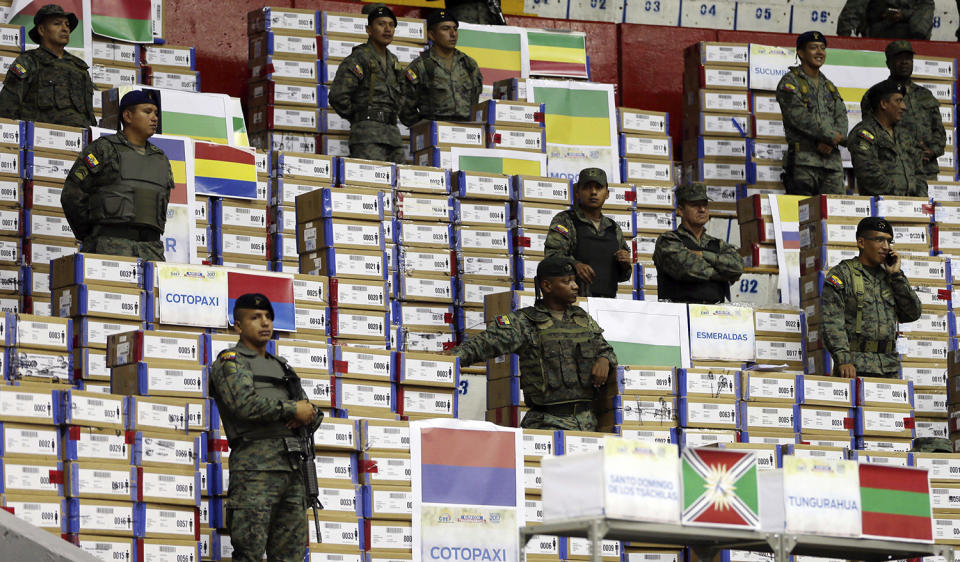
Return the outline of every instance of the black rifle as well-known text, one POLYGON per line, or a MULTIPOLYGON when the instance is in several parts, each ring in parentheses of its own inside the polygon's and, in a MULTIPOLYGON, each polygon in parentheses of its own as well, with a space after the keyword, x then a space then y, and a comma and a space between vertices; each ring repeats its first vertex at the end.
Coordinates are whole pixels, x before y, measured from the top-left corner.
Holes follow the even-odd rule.
MULTIPOLYGON (((288 454, 297 459, 301 476, 303 480, 306 498, 313 512, 317 543, 322 542, 318 511, 324 508, 319 500, 319 491, 315 460, 315 446, 313 432, 309 432, 306 426, 301 426, 295 429, 296 437, 288 437, 283 439, 288 454)), ((285 374, 283 380, 289 395, 293 400, 302 395, 302 390, 300 379, 288 366, 284 365, 285 374)), ((316 412, 322 419, 322 412, 316 412)))

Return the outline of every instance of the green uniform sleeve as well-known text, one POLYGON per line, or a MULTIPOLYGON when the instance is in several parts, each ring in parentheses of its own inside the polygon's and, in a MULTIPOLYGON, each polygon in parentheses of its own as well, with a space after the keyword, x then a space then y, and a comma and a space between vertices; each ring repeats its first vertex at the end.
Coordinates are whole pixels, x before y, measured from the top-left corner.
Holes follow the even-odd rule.
POLYGON ((618 366, 618 360, 613 348, 606 340, 602 334, 603 331, 591 317, 591 323, 595 328, 595 336, 599 349, 598 356, 607 358, 611 371, 608 375, 608 379, 613 374, 613 370, 618 366))
POLYGON ((905 275, 902 272, 898 274, 890 276, 890 282, 893 289, 897 316, 899 322, 904 323, 914 322, 920 318, 922 311, 922 305, 916 293, 910 285, 905 275))
POLYGON ((847 0, 838 17, 837 26, 837 35, 842 36, 850 36, 859 31, 864 24, 868 0, 847 0))
POLYGON ((934 0, 916 0, 912 7, 905 7, 901 8, 903 14, 905 19, 909 24, 911 39, 923 39, 928 40, 932 37, 933 19, 935 8, 935 4, 934 0))
POLYGON ((781 109, 783 119, 786 125, 802 132, 815 142, 832 142, 833 131, 827 131, 808 109, 803 101, 798 80, 793 76, 792 72, 788 72, 781 80, 777 88, 776 97, 781 109))
POLYGON ((65 179, 63 189, 61 193, 61 204, 66 217, 77 240, 82 240, 88 236, 94 225, 91 223, 89 211, 89 197, 96 189, 96 181, 106 170, 108 157, 104 149, 105 141, 99 142, 95 141, 88 145, 74 163, 65 179))
POLYGON ((460 357, 462 366, 468 366, 484 360, 519 351, 525 345, 525 338, 517 314, 513 313, 500 317, 506 321, 498 319, 490 323, 485 331, 479 334, 472 336, 466 341, 455 348, 455 354, 460 357))
POLYGON ((666 232, 659 237, 656 243, 653 259, 658 271, 663 271, 673 278, 680 280, 689 280, 708 281, 716 278, 717 270, 703 257, 699 256, 688 249, 674 232, 666 232))
POLYGON ((852 363, 852 356, 845 327, 845 310, 846 288, 850 283, 839 268, 834 268, 827 275, 827 280, 836 275, 838 282, 825 282, 821 295, 821 317, 820 326, 821 336, 836 365, 852 363))
MULTIPOLYGON (((838 92, 833 95, 834 101, 834 109, 833 116, 834 130, 827 133, 831 136, 835 132, 840 132, 842 139, 839 144, 846 145, 846 136, 849 130, 849 125, 846 107, 844 101, 838 92)), ((830 138, 830 142, 832 142, 833 138, 830 138)))
POLYGON ((233 359, 218 358, 211 373, 210 383, 215 389, 220 400, 218 406, 226 410, 237 419, 253 422, 282 422, 292 419, 296 412, 296 401, 267 398, 255 391, 252 374, 245 369, 239 368, 237 361, 233 359))
MULTIPOLYGON (((314 408, 316 415, 313 421, 307 427, 308 433, 311 434, 317 430, 322 423, 324 417, 323 412, 319 410, 316 405, 311 404, 314 408)), ((305 400, 309 402, 310 400, 301 385, 298 400, 305 400)), ((294 414, 296 408, 294 404, 294 414)), ((291 413, 291 418, 294 416, 291 413)))
POLYGON ((328 101, 340 117, 350 120, 353 114, 353 106, 352 97, 359 86, 365 71, 357 56, 351 54, 339 65, 333 82, 329 89, 328 101))
POLYGON ((9 69, 4 80, 2 91, 0 91, 0 118, 15 119, 21 119, 21 109, 24 96, 36 79, 36 69, 30 58, 25 55, 18 56, 9 69))
POLYGON ((863 195, 873 195, 894 193, 895 187, 880 161, 878 147, 878 140, 876 136, 883 133, 876 131, 870 131, 859 126, 850 133, 847 145, 850 151, 859 193, 863 195), (872 140, 863 137, 861 131, 869 135, 876 137, 872 140))
POLYGON ((925 93, 921 108, 922 107, 927 117, 927 128, 924 140, 927 148, 933 152, 935 157, 939 157, 944 154, 946 143, 946 134, 939 108, 939 103, 934 97, 930 91, 924 88, 925 93))
MULTIPOLYGON (((633 269, 633 263, 624 263, 617 261, 619 267, 618 278, 617 277, 618 282, 624 282, 630 279, 633 269)), ((621 229, 617 228, 618 247, 620 250, 624 250, 631 254, 632 252, 631 248, 627 245, 626 240, 621 229)))
POLYGON ((558 256, 568 257, 572 258, 574 247, 576 243, 576 231, 569 213, 565 211, 559 213, 552 219, 545 243, 544 242, 545 257, 558 256))
POLYGON ((401 97, 399 111, 399 118, 402 123, 409 127, 417 123, 420 119, 419 103, 421 83, 424 78, 422 64, 419 64, 419 58, 409 64, 406 69, 402 74, 399 80, 401 92, 401 97))
POLYGON ((483 77, 481 71, 478 66, 473 74, 474 84, 474 88, 473 93, 471 99, 471 107, 479 103, 479 98, 482 93, 483 89, 483 77))

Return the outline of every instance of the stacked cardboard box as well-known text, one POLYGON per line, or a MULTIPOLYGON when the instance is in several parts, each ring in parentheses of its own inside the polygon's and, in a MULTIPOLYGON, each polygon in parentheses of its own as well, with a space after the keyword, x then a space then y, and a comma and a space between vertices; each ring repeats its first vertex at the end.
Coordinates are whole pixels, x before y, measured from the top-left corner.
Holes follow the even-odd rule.
POLYGON ((197 92, 201 91, 200 73, 196 69, 196 55, 195 48, 190 46, 173 46, 165 45, 146 45, 141 50, 141 59, 143 79, 144 84, 159 88, 197 92))
POLYGON ((296 249, 296 230, 297 218, 295 202, 299 195, 319 190, 333 185, 336 172, 336 158, 307 153, 285 152, 272 152, 266 157, 269 164, 269 205, 267 212, 269 242, 271 247, 269 254, 275 271, 287 271, 291 268, 302 273, 318 274, 321 268, 319 264, 308 264, 301 260, 296 249))
POLYGON ((546 152, 546 143, 544 121, 544 104, 540 104, 515 101, 487 100, 475 106, 473 110, 473 121, 484 125, 487 148, 513 149, 535 152, 546 152))

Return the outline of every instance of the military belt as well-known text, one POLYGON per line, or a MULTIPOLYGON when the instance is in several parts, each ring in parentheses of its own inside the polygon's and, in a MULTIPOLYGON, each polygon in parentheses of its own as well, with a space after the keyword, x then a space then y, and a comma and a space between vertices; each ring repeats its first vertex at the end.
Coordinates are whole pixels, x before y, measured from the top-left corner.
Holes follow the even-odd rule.
POLYGON ((584 412, 593 410, 593 404, 590 402, 572 402, 568 403, 545 405, 530 405, 530 410, 537 411, 556 416, 572 416, 584 412))
POLYGON ((800 152, 817 152, 817 146, 812 144, 797 142, 799 143, 793 143, 793 147, 795 151, 800 152))
POLYGON ((125 239, 144 242, 156 241, 160 240, 161 233, 154 229, 146 227, 142 227, 122 225, 101 225, 97 235, 98 236, 123 238, 125 239))
POLYGON ((357 121, 375 121, 390 125, 395 125, 397 122, 397 114, 393 112, 378 110, 367 110, 369 111, 360 112, 355 119, 357 121))
POLYGON ((893 340, 855 340, 851 342, 851 350, 857 352, 882 353, 892 353, 896 351, 896 342, 893 340))

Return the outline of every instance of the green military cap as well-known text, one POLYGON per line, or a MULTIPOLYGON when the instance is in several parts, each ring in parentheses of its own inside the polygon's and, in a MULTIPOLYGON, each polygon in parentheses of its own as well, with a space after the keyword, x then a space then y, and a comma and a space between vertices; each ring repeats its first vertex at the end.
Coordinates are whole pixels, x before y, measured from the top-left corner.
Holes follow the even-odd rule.
POLYGON ((367 15, 371 12, 381 7, 387 7, 386 4, 375 2, 373 3, 369 3, 365 4, 361 10, 362 15, 367 15))
POLYGON ((78 17, 73 13, 66 13, 61 6, 54 4, 48 4, 41 7, 34 16, 34 27, 29 30, 28 34, 31 40, 38 45, 42 42, 37 27, 46 19, 50 17, 66 17, 71 31, 75 30, 78 25, 78 17))
POLYGON ((912 54, 915 53, 910 42, 906 40, 897 40, 889 43, 885 50, 886 59, 888 60, 901 53, 908 52, 912 54))
POLYGON ((449 21, 454 23, 458 28, 459 23, 456 17, 451 13, 443 9, 433 11, 427 18, 426 23, 429 30, 441 22, 449 21))
POLYGON ((606 172, 602 169, 594 167, 586 168, 581 171, 578 177, 577 187, 581 187, 591 182, 595 182, 604 187, 608 187, 606 172))
POLYGON ((797 49, 802 49, 807 43, 814 42, 822 42, 826 47, 827 42, 824 36, 818 31, 808 31, 798 36, 797 41, 797 49))
POLYGON ((936 438, 927 437, 914 439, 912 450, 916 452, 928 452, 949 453, 953 453, 954 451, 951 441, 945 438, 936 438))
POLYGON ((863 236, 867 232, 872 231, 884 233, 893 236, 894 234, 891 225, 885 219, 878 217, 866 217, 859 222, 857 228, 855 236, 858 238, 863 236))
POLYGON ((575 275, 574 261, 571 257, 555 255, 547 257, 538 264, 536 278, 541 279, 552 277, 559 277, 569 275, 575 275))
POLYGON ((261 310, 267 311, 270 319, 274 320, 274 310, 270 301, 265 295, 258 293, 246 293, 237 298, 234 305, 234 314, 236 317, 236 312, 242 309, 261 310))
POLYGON ((698 182, 688 182, 676 188, 676 198, 678 204, 686 202, 705 201, 710 201, 710 199, 707 195, 707 192, 705 184, 698 182))

